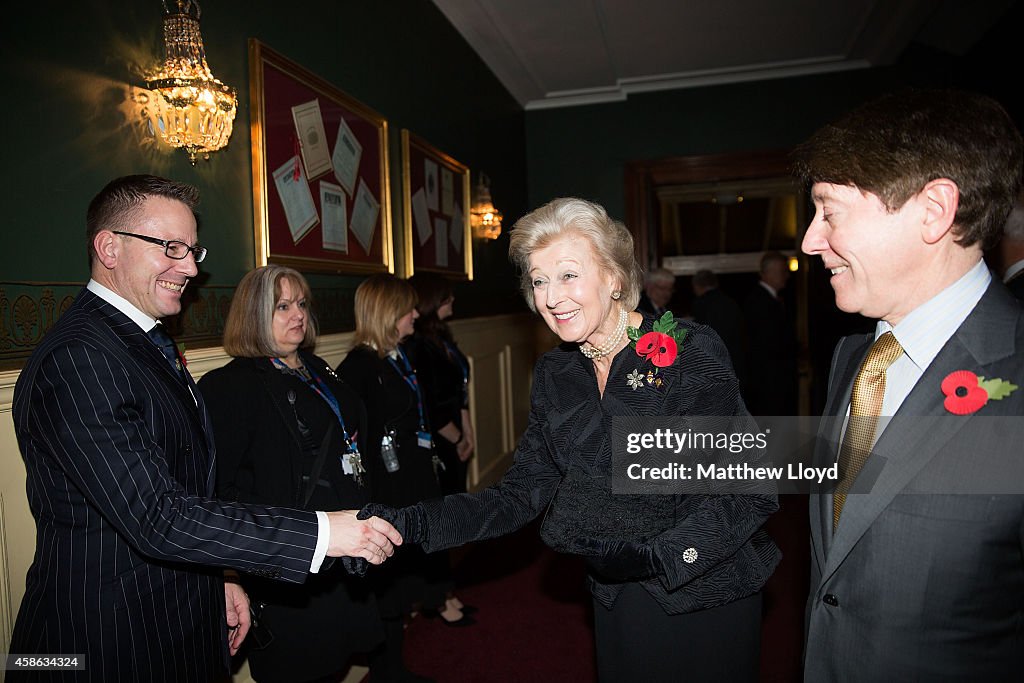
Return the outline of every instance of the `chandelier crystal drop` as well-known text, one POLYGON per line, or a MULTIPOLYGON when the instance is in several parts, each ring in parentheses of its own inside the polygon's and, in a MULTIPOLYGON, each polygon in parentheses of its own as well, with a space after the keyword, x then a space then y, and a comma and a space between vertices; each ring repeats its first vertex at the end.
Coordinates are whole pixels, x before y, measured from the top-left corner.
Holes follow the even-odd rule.
POLYGON ((170 11, 165 0, 164 36, 165 58, 161 68, 146 78, 146 87, 155 94, 147 113, 151 132, 173 147, 185 149, 193 166, 199 154, 209 159, 209 153, 223 148, 230 138, 237 109, 237 97, 234 89, 214 77, 207 63, 199 22, 201 11, 197 0, 174 0, 176 12, 170 11))

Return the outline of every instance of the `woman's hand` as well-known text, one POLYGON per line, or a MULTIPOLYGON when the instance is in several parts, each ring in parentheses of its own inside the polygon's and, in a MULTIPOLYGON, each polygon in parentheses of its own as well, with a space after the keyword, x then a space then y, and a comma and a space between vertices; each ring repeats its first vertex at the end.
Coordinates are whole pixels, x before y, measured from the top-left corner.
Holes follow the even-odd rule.
POLYGON ((475 436, 469 414, 468 409, 462 409, 461 414, 462 428, 462 437, 456 445, 456 454, 460 461, 465 462, 469 460, 475 449, 475 436))
POLYGON ((650 545, 628 541, 608 539, 581 539, 581 543, 586 546, 583 550, 584 557, 591 570, 600 577, 612 581, 623 581, 648 578, 657 574, 657 569, 650 545))
POLYGON ((357 515, 357 519, 366 519, 376 517, 389 522, 400 533, 404 543, 422 544, 426 539, 427 530, 425 515, 421 506, 417 505, 403 508, 396 508, 376 503, 370 503, 362 508, 357 515))
POLYGON ((463 434, 451 421, 438 430, 438 433, 449 442, 453 444, 457 444, 463 436, 463 434))

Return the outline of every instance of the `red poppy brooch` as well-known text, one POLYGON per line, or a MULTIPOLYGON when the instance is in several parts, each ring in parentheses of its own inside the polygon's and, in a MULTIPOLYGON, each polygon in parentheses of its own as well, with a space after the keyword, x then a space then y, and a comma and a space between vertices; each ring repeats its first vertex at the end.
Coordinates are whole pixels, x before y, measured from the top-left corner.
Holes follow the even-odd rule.
POLYGON ((687 329, 679 329, 672 311, 667 311, 659 320, 655 321, 650 332, 641 335, 639 328, 631 327, 627 328, 627 334, 638 356, 650 362, 655 367, 644 372, 639 368, 634 369, 627 377, 627 384, 635 391, 645 384, 660 390, 664 385, 662 378, 658 376, 659 370, 675 363, 687 333, 687 329))
POLYGON ((1016 390, 1018 386, 1002 379, 987 379, 967 370, 958 370, 951 373, 945 377, 941 384, 941 389, 945 397, 944 406, 947 411, 956 415, 969 415, 977 411, 990 400, 1000 400, 1016 390))

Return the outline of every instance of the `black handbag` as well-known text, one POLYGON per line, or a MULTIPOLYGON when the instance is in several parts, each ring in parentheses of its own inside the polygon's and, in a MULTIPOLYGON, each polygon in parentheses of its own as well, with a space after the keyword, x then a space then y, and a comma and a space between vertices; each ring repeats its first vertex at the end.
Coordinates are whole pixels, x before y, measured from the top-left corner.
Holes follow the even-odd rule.
POLYGON ((274 640, 274 634, 265 623, 263 614, 267 603, 260 601, 252 601, 250 604, 251 625, 249 630, 247 640, 254 649, 262 650, 269 646, 274 640))

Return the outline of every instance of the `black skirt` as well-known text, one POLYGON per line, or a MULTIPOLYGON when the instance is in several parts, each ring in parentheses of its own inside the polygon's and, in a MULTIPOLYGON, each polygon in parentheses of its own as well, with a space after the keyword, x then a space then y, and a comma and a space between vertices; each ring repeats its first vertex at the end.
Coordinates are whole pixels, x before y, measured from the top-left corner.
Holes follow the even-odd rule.
POLYGON ((723 606, 690 613, 670 615, 637 583, 627 584, 610 610, 594 600, 597 669, 599 683, 627 683, 631 681, 650 683, 712 682, 755 683, 758 679, 761 611, 760 592, 723 606))

